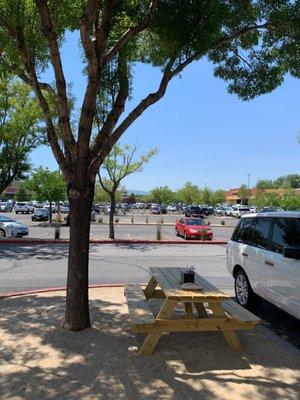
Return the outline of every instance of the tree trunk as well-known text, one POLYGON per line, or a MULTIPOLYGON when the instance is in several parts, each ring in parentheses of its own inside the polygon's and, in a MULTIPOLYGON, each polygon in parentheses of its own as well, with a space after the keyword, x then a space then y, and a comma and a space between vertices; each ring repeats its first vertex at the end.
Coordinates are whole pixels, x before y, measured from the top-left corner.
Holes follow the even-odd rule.
POLYGON ((115 191, 113 190, 114 191, 110 192, 110 196, 111 202, 109 220, 109 238, 111 239, 115 239, 114 226, 114 217, 116 205, 115 195, 115 191))
POLYGON ((66 307, 65 322, 64 327, 68 330, 75 331, 79 331, 84 329, 90 327, 88 288, 88 273, 89 251, 89 242, 91 214, 94 192, 94 185, 86 183, 87 179, 84 177, 81 179, 80 190, 74 189, 68 190, 70 209, 70 233, 69 252, 68 267, 67 286, 66 307))

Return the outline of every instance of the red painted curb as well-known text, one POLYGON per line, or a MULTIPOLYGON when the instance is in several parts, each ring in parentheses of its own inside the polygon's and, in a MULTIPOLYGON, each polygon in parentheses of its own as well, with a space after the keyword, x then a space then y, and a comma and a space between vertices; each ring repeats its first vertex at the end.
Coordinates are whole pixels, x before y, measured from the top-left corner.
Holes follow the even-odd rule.
MULTIPOLYGON (((224 240, 201 241, 193 240, 195 241, 189 240, 185 241, 173 240, 160 240, 162 241, 154 240, 131 240, 127 239, 113 240, 106 239, 102 240, 94 240, 90 240, 90 244, 190 244, 207 245, 205 244, 212 245, 226 245, 228 241, 224 240)), ((51 244, 68 244, 70 240, 66 239, 28 239, 22 240, 24 239, 1 239, 0 244, 30 245, 51 244)))
MULTIPOLYGON (((13 297, 29 295, 59 291, 65 291, 67 287, 51 287, 53 288, 32 289, 32 290, 17 292, 8 292, 0 293, 0 299, 8 298, 13 297)), ((89 285, 89 289, 98 288, 121 287, 125 286, 123 285, 125 284, 118 283, 116 284, 93 284, 89 285)), ((141 283, 141 285, 146 285, 146 283, 141 283)))

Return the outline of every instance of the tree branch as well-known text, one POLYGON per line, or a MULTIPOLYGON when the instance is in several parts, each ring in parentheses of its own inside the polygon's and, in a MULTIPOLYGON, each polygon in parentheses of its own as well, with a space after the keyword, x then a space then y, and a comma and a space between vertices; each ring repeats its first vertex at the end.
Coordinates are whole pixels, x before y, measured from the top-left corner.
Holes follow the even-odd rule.
POLYGON ((62 137, 65 147, 70 153, 72 155, 74 150, 75 140, 71 130, 70 115, 66 85, 60 54, 57 38, 53 24, 49 7, 48 8, 47 0, 36 0, 36 4, 42 21, 42 29, 50 51, 50 56, 55 76, 57 90, 59 114, 60 114, 59 121, 62 132, 62 137))
POLYGON ((104 63, 106 63, 112 59, 113 59, 120 49, 126 45, 131 38, 135 35, 146 29, 150 24, 154 16, 155 11, 157 6, 158 0, 153 0, 150 5, 149 10, 147 14, 141 22, 125 31, 123 34, 116 43, 108 52, 104 58, 104 63))
POLYGON ((118 66, 119 91, 115 101, 110 112, 107 117, 103 125, 101 130, 96 137, 94 142, 91 147, 91 159, 97 156, 100 150, 102 145, 109 136, 116 125, 120 117, 124 110, 126 101, 128 97, 129 91, 129 86, 127 64, 126 56, 122 50, 119 55, 118 66))
POLYGON ((102 58, 101 54, 105 47, 110 33, 112 13, 116 0, 106 0, 103 13, 103 17, 99 28, 96 33, 95 44, 92 41, 89 32, 90 26, 95 20, 97 8, 95 6, 95 1, 90 0, 81 19, 80 28, 81 39, 88 62, 88 82, 82 106, 79 124, 78 145, 79 143, 79 154, 85 157, 89 150, 89 145, 94 117, 97 93, 100 82, 100 77, 102 65, 102 58))

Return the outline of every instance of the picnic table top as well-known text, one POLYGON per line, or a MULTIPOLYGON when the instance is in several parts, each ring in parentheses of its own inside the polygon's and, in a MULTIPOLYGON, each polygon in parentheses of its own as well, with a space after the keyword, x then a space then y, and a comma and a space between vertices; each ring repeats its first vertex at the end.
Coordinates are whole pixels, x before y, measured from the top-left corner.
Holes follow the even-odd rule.
POLYGON ((150 267, 150 271, 152 275, 155 279, 161 288, 165 295, 169 300, 174 300, 188 302, 200 302, 211 301, 222 302, 230 297, 221 292, 217 288, 196 272, 195 275, 195 283, 198 284, 200 288, 196 290, 187 290, 181 288, 181 270, 184 268, 166 268, 150 267))

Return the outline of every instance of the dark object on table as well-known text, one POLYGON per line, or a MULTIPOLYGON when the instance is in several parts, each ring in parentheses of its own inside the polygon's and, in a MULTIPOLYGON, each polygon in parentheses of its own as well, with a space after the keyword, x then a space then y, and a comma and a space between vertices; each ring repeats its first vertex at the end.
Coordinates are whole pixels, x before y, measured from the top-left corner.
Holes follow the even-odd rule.
POLYGON ((181 271, 181 283, 194 283, 195 277, 195 271, 192 269, 186 269, 181 271))

